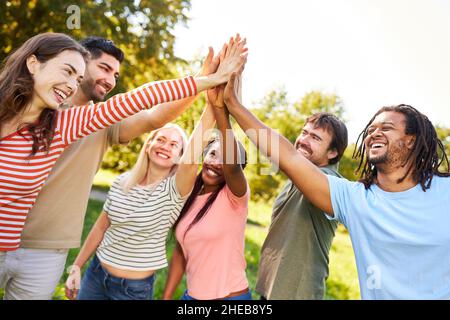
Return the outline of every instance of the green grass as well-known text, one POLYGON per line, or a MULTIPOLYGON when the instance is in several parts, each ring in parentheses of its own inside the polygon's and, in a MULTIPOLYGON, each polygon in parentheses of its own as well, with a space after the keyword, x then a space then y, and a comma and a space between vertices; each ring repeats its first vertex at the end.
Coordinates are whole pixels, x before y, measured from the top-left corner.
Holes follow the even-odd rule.
MULTIPOLYGON (((358 299, 360 298, 353 253, 349 237, 344 229, 340 227, 337 232, 330 255, 330 276, 327 283, 326 299, 358 299)), ((267 204, 251 202, 249 208, 249 223, 246 229, 245 257, 247 262, 247 275, 253 294, 253 299, 260 299, 253 290, 256 282, 260 250, 261 246, 266 236, 270 221, 271 209, 267 204)), ((102 203, 91 199, 88 206, 83 234, 83 242, 102 209, 102 203)), ((155 299, 160 299, 163 292, 168 269, 166 268, 157 272, 154 290, 154 295, 155 299)), ((64 275, 55 293, 54 299, 64 299, 64 284, 67 274, 64 275)), ((170 235, 168 243, 168 259, 170 260, 174 246, 174 237, 170 235)), ((78 248, 70 251, 66 267, 72 264, 78 252, 78 248)), ((185 290, 185 282, 184 279, 174 296, 175 299, 179 299, 185 290)))
MULTIPOLYGON (((99 201, 90 200, 88 204, 82 236, 82 243, 83 243, 89 232, 96 221, 103 208, 103 203, 99 201)), ((67 272, 67 268, 72 265, 80 249, 71 249, 69 252, 68 258, 66 262, 66 271, 63 276, 56 290, 53 299, 64 299, 65 297, 64 288, 64 284, 67 278, 68 273, 67 272)), ((88 264, 86 264, 83 270, 85 270, 88 264)))

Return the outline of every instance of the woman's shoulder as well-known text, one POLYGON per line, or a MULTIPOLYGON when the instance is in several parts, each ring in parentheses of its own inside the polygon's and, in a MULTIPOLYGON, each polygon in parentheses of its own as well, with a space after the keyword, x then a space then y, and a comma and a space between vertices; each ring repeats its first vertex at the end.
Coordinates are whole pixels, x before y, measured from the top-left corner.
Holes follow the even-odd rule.
POLYGON ((122 173, 117 176, 114 180, 111 186, 111 189, 120 188, 118 187, 122 188, 123 184, 128 177, 129 177, 130 173, 129 171, 122 173))
POLYGON ((241 196, 235 195, 231 190, 226 184, 220 192, 221 198, 223 198, 225 202, 226 201, 230 202, 233 207, 238 208, 247 208, 248 206, 249 201, 250 197, 250 188, 248 182, 246 182, 247 186, 245 194, 241 196))

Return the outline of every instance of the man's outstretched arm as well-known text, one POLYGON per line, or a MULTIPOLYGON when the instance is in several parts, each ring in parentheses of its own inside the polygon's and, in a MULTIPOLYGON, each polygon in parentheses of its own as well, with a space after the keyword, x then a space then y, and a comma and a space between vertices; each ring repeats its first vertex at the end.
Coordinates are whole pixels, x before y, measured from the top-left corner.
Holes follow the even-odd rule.
POLYGON ((262 153, 279 166, 282 171, 286 174, 303 194, 316 206, 331 216, 334 216, 327 176, 294 148, 290 141, 263 123, 241 104, 236 93, 240 82, 240 78, 237 74, 233 74, 230 79, 225 89, 224 97, 227 108, 250 139, 262 153))

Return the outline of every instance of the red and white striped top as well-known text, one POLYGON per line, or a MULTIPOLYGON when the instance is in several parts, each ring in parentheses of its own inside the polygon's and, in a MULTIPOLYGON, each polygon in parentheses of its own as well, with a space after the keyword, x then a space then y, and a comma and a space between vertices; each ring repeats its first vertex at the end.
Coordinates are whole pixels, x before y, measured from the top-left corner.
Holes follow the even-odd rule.
POLYGON ((116 95, 104 102, 57 111, 57 120, 55 134, 48 153, 40 151, 30 158, 33 143, 30 133, 26 127, 0 139, 0 251, 8 251, 15 250, 19 247, 21 234, 28 213, 34 204, 37 196, 56 161, 67 146, 77 140, 115 123, 142 110, 161 103, 182 99, 197 94, 197 88, 192 76, 181 79, 148 83, 127 93, 116 95))

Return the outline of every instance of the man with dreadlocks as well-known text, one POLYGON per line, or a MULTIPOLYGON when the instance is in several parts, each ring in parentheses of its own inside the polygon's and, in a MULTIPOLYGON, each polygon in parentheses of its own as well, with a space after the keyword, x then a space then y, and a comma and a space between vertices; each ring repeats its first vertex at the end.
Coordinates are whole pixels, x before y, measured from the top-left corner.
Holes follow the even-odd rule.
POLYGON ((381 108, 371 120, 359 137, 355 156, 360 158, 361 181, 353 182, 324 174, 303 155, 295 150, 290 142, 265 125, 240 104, 234 93, 235 74, 228 83, 225 98, 227 108, 245 132, 249 129, 259 129, 260 135, 248 135, 259 149, 277 163, 303 194, 316 206, 325 212, 330 218, 342 222, 348 229, 352 240, 358 271, 362 299, 450 299, 450 184, 449 163, 442 143, 438 138, 434 127, 427 117, 411 106, 401 105, 381 108), (270 142, 279 138, 279 148, 275 149, 270 142), (445 164, 446 173, 440 171, 440 164, 445 164))

